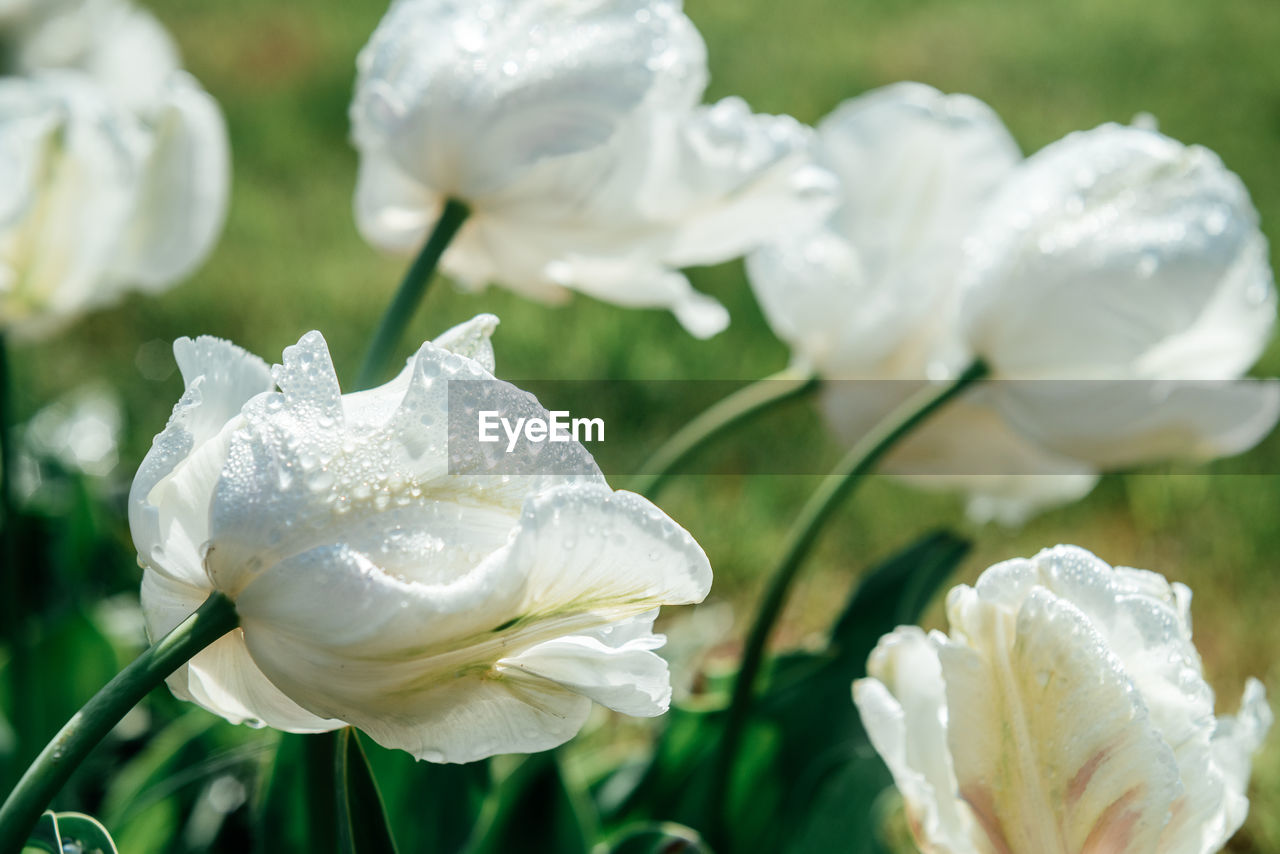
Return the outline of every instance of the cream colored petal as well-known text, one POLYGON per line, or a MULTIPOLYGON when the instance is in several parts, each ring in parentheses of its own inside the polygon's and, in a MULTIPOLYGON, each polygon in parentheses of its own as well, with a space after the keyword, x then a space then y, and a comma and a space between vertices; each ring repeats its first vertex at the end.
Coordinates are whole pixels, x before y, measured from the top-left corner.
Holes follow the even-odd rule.
POLYGON ((870 658, 867 669, 871 676, 853 683, 854 699, 871 742, 887 765, 904 800, 912 833, 923 850, 937 854, 977 854, 991 849, 974 835, 977 828, 967 805, 961 800, 947 742, 947 710, 942 671, 934 645, 919 628, 903 626, 882 638, 870 658))
POLYGON ((1075 854, 1086 851, 1153 851, 1167 820, 1170 808, 1182 792, 1174 755, 1156 731, 1139 694, 1122 665, 1079 609, 1039 587, 1033 587, 1015 611, 965 586, 953 591, 948 603, 953 638, 939 652, 946 685, 950 745, 961 796, 967 801, 995 850, 1012 854, 1075 854))

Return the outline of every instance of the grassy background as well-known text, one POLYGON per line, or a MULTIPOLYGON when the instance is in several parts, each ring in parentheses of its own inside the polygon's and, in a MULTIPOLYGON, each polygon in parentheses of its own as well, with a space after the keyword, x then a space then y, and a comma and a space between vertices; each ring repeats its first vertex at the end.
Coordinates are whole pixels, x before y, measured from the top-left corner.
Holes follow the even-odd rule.
MULTIPOLYGON (((1022 0, 736 0, 688 0, 687 8, 709 43, 713 79, 709 99, 739 93, 757 109, 816 121, 845 98, 895 80, 912 79, 978 95, 999 111, 1027 153, 1073 130, 1151 111, 1167 134, 1214 148, 1250 188, 1272 242, 1280 240, 1280 10, 1274 0, 1022 0)), ((223 104, 230 125, 235 159, 234 197, 225 237, 212 259, 191 281, 155 299, 134 298, 85 320, 56 340, 25 348, 16 354, 21 412, 92 379, 110 383, 126 400, 130 440, 119 475, 127 478, 181 390, 176 374, 156 379, 157 356, 175 336, 208 333, 227 337, 271 360, 309 328, 322 329, 347 379, 402 270, 403 260, 380 256, 360 241, 349 213, 357 159, 346 141, 354 58, 384 9, 382 3, 345 0, 151 0, 150 5, 178 37, 188 66, 223 104)), ((1239 463, 1194 475, 1110 475, 1087 501, 1046 514, 1019 530, 968 529, 979 545, 963 572, 968 579, 994 561, 1065 541, 1087 546, 1112 563, 1153 568, 1194 587, 1197 640, 1223 713, 1233 711, 1245 676, 1257 675, 1280 695, 1280 583, 1276 576, 1280 536, 1280 443, 1272 440, 1239 463)), ((736 263, 694 272, 695 285, 719 297, 734 313, 731 329, 709 342, 693 341, 665 313, 626 311, 580 298, 561 308, 530 304, 497 289, 475 297, 437 286, 411 329, 419 341, 483 309, 503 317, 496 343, 500 375, 513 378, 747 379, 784 367, 787 352, 769 334, 736 263)), ((813 478, 694 476, 675 482, 662 503, 704 543, 717 570, 716 595, 746 608, 813 478)), ((788 615, 783 642, 800 643, 826 621, 859 570, 930 525, 966 526, 957 501, 878 481, 862 492, 830 529, 788 615)), ((740 436, 723 454, 736 467, 797 452, 831 455, 811 414, 796 408, 740 436)), ((1280 736, 1275 736, 1256 762, 1253 812, 1231 851, 1280 852, 1280 736)), ((1256 372, 1280 374, 1280 346, 1272 346, 1256 372)))

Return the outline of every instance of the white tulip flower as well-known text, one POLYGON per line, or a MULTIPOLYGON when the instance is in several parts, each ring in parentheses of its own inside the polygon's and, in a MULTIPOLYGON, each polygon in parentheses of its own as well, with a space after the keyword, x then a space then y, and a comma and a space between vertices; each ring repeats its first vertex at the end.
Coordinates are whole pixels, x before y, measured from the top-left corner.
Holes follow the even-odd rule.
POLYGON ((8 188, 0 205, 0 328, 21 336, 46 335, 85 311, 110 303, 130 288, 158 290, 189 274, 211 249, 224 220, 229 182, 229 161, 225 131, 217 105, 183 73, 170 78, 149 126, 133 113, 113 105, 95 83, 77 72, 46 72, 28 78, 0 77, 0 186, 8 188))
MULTIPOLYGON (((707 558, 691 536, 645 499, 609 488, 599 473, 510 477, 449 468, 449 382, 493 379, 492 316, 481 316, 422 347, 397 379, 369 391, 341 395, 323 337, 313 331, 287 350, 276 369, 225 341, 181 339, 174 347, 188 389, 138 472, 130 497, 130 523, 144 569, 143 604, 152 637, 166 633, 216 590, 234 600, 242 626, 200 653, 168 680, 173 692, 235 722, 257 722, 292 732, 322 731, 350 723, 381 743, 435 762, 467 762, 502 752, 534 752, 559 745, 579 731, 594 701, 627 714, 652 716, 664 712, 671 696, 667 664, 653 652, 664 640, 651 630, 659 605, 701 602, 712 583, 707 558)), ((586 450, 574 443, 571 450, 590 463, 586 450)))
POLYGON ((1191 636, 1189 589, 1154 572, 1110 566, 1078 546, 1058 546, 1029 559, 1010 560, 987 569, 974 587, 959 585, 948 596, 949 635, 903 626, 880 640, 867 665, 871 677, 854 682, 854 698, 871 741, 886 762, 903 797, 911 830, 921 850, 930 854, 1074 854, 1093 851, 1204 854, 1218 851, 1241 825, 1249 809, 1246 793, 1251 761, 1273 720, 1261 682, 1248 680, 1238 716, 1214 718, 1214 700, 1191 636))
POLYGON ((720 303, 695 291, 678 267, 727 261, 787 229, 824 216, 833 196, 832 176, 814 166, 808 151, 811 132, 789 117, 753 114, 739 98, 699 107, 707 79, 705 46, 678 0, 483 0, 397 0, 358 59, 359 76, 351 114, 361 164, 355 203, 358 225, 368 241, 386 249, 411 252, 418 249, 449 198, 467 204, 471 215, 442 261, 444 269, 465 287, 479 288, 494 282, 538 299, 560 299, 570 289, 625 306, 669 308, 694 335, 708 337, 725 327, 728 317, 720 303))
POLYGON ((747 259, 752 285, 775 332, 791 346, 796 364, 828 379, 823 406, 840 435, 854 440, 926 381, 952 378, 977 356, 984 359, 996 379, 1037 381, 995 384, 954 403, 903 442, 887 460, 884 470, 971 493, 971 514, 1015 523, 1041 507, 1077 498, 1091 490, 1098 470, 1170 457, 1211 458, 1245 451, 1268 433, 1280 414, 1280 395, 1272 385, 1233 383, 1263 351, 1275 318, 1275 292, 1257 216, 1241 183, 1212 153, 1144 129, 1108 125, 1068 137, 1025 160, 993 110, 975 99, 905 82, 848 101, 818 126, 818 160, 842 178, 844 202, 823 227, 777 241, 747 259))
POLYGON ((8 72, 23 74, 56 69, 82 70, 104 87, 121 106, 144 113, 164 97, 163 88, 167 79, 181 68, 177 47, 160 22, 149 12, 126 0, 41 0, 35 3, 18 3, 7 8, 0 6, 0 37, 8 43, 8 72))

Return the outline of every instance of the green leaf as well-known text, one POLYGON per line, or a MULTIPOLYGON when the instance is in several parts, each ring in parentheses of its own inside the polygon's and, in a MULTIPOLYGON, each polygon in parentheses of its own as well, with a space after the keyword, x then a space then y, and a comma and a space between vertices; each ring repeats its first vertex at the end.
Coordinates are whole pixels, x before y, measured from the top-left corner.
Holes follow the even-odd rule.
POLYGON ((275 757, 261 786, 263 796, 257 807, 255 850, 264 854, 273 854, 280 851, 304 851, 308 854, 337 854, 338 848, 335 814, 336 807, 335 760, 337 737, 333 732, 310 735, 281 734, 275 757))
POLYGON ((674 822, 646 822, 626 827, 607 842, 597 846, 592 854, 711 854, 711 850, 697 831, 674 822))
POLYGON ((488 760, 465 764, 442 764, 418 761, 405 751, 388 749, 367 741, 362 743, 389 816, 412 816, 414 820, 398 822, 393 830, 401 851, 459 854, 471 838, 491 788, 490 764, 488 760))
MULTIPOLYGON (((843 839, 833 850, 862 854, 876 854, 883 849, 872 832, 871 802, 890 782, 889 775, 867 740, 851 698, 851 682, 865 675, 865 661, 881 636, 900 624, 915 623, 939 589, 967 554, 969 543, 949 533, 935 531, 869 570, 834 623, 825 650, 784 654, 768 663, 766 686, 757 701, 729 791, 731 851, 816 851, 814 840, 843 839)), ((612 825, 637 820, 672 820, 697 829, 711 826, 705 803, 713 757, 723 728, 723 714, 676 708, 669 713, 652 761, 626 795, 610 794, 611 785, 627 782, 621 776, 600 788, 612 825)))
POLYGON ((110 835, 102 824, 92 817, 82 813, 72 812, 55 813, 46 810, 24 847, 23 852, 45 852, 49 854, 64 854, 69 850, 76 850, 88 854, 118 854, 116 846, 110 835))
POLYGON ((102 824, 89 815, 75 812, 63 812, 57 814, 57 825, 64 852, 67 847, 78 843, 79 849, 86 854, 118 854, 117 849, 110 835, 102 824))
POLYGON ((582 802, 565 782, 554 751, 529 756, 497 786, 491 795, 474 841, 468 850, 472 854, 506 854, 517 851, 523 854, 588 854, 596 822, 588 804, 582 802))
POLYGON ((47 854, 62 854, 62 843, 58 828, 56 815, 51 811, 45 811, 34 829, 24 847, 24 852, 31 851, 47 852, 47 854))
POLYGON ((379 792, 357 732, 349 726, 338 731, 335 757, 336 765, 335 771, 339 851, 345 854, 395 854, 396 848, 379 792))

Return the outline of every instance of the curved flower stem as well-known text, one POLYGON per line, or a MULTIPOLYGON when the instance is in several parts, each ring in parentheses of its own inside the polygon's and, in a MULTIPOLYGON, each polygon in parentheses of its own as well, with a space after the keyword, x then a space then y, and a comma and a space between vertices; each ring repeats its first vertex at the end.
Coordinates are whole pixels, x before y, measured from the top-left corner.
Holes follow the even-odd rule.
POLYGON ((786 369, 757 381, 734 392, 702 412, 667 440, 642 466, 632 489, 652 500, 678 465, 711 439, 733 425, 791 399, 812 392, 819 384, 818 378, 812 373, 786 369))
POLYGON ((374 385, 388 362, 412 316, 414 310, 422 298, 444 252, 471 213, 466 203, 453 199, 448 199, 437 222, 423 247, 407 271, 394 298, 384 314, 363 361, 357 380, 357 389, 365 389, 374 385))
POLYGON ((182 664, 238 625, 238 618, 232 601, 219 593, 214 593, 191 615, 119 673, 75 714, 32 763, 0 808, 0 854, 18 854, 43 811, 91 749, 141 700, 182 664))
POLYGON ((807 501, 793 525, 787 539, 782 558, 772 576, 766 593, 746 640, 740 669, 736 678, 717 759, 710 805, 717 822, 724 824, 731 775, 754 697, 755 684, 763 659, 767 641, 786 603, 790 589, 821 528, 839 504, 895 445, 938 410, 988 373, 987 364, 976 359, 960 376, 941 388, 926 388, 898 408, 854 445, 807 501))

